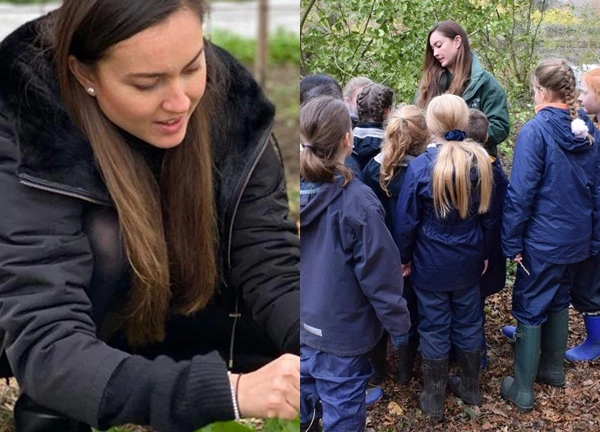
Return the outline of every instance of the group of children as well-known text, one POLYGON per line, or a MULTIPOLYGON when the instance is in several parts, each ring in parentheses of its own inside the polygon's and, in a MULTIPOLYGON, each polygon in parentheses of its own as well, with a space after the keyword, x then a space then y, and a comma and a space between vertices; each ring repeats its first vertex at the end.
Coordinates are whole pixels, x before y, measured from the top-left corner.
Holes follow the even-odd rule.
MULTIPOLYGON (((590 360, 600 355, 600 297, 597 255, 600 250, 600 136, 591 120, 576 107, 575 76, 566 62, 552 59, 539 64, 532 79, 537 115, 523 127, 517 138, 510 185, 497 158, 486 153, 488 122, 483 112, 468 108, 462 97, 446 94, 432 98, 425 111, 410 104, 392 110, 393 92, 388 87, 368 81, 356 93, 356 113, 350 112, 340 97, 314 95, 301 106, 301 430, 316 431, 321 417, 325 431, 363 431, 365 419, 365 392, 369 381, 380 382, 384 376, 388 334, 398 351, 397 379, 401 385, 410 382, 419 345, 423 364, 423 390, 420 396, 421 409, 433 420, 442 420, 446 385, 467 404, 481 404, 479 376, 487 361, 483 311, 486 297, 500 291, 505 285, 506 257, 516 262, 518 270, 513 295, 513 313, 518 327, 502 329, 515 343, 514 376, 503 380, 500 394, 524 412, 533 408, 533 383, 537 380, 557 387, 565 384, 563 365, 568 335, 568 308, 571 298, 579 300, 589 337, 577 350, 586 352, 579 359, 590 360), (451 350, 459 366, 459 375, 448 378, 447 372, 451 350), (350 116, 359 117, 354 127, 350 116)), ((596 99, 586 98, 586 86, 580 98, 589 115, 596 99)))

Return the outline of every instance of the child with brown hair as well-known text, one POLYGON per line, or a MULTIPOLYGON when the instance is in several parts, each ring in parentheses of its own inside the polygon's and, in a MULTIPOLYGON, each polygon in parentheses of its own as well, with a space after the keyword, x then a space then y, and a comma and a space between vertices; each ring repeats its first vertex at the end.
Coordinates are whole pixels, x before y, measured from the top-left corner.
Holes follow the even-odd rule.
POLYGON ((392 89, 380 84, 371 84, 364 87, 359 94, 357 98, 358 122, 353 131, 354 140, 351 158, 357 162, 359 169, 355 174, 359 177, 361 172, 369 161, 380 152, 384 133, 384 128, 383 123, 391 110, 394 93, 392 89))
MULTIPOLYGON (((487 271, 482 275, 480 282, 482 325, 481 368, 485 369, 487 365, 487 347, 485 333, 485 306, 486 298, 501 291, 505 287, 506 277, 506 259, 502 252, 500 241, 500 231, 503 205, 508 185, 508 181, 498 157, 490 155, 494 181, 492 197, 493 207, 493 213, 496 220, 495 228, 491 234, 493 239, 491 243, 492 248, 488 253, 489 258, 487 271)), ((469 121, 466 133, 467 137, 482 145, 487 141, 489 124, 487 117, 482 111, 471 108, 469 112, 469 121)))
POLYGON ((399 263, 400 255, 384 222, 384 210, 372 191, 360 181, 354 180, 351 171, 343 165, 352 148, 351 119, 343 101, 326 97, 318 97, 306 103, 300 110, 300 133, 303 149, 300 161, 301 180, 300 197, 302 242, 301 259, 301 431, 314 430, 318 401, 322 404, 323 426, 326 431, 364 431, 366 418, 366 390, 372 371, 368 353, 380 339, 385 328, 391 335, 400 337, 406 334, 410 326, 409 315, 402 294, 403 285, 400 266, 389 266, 389 260, 399 263))

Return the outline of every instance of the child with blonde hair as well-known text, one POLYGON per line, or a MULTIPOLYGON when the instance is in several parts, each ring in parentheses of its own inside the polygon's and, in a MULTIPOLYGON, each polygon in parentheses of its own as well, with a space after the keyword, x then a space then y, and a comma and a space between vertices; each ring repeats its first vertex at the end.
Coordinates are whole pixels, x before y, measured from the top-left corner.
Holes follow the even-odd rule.
MULTIPOLYGON (((393 232, 393 218, 399 194, 408 165, 413 160, 425 150, 429 137, 424 111, 413 105, 404 105, 390 113, 387 120, 382 149, 380 153, 370 160, 361 175, 361 180, 373 190, 381 202, 386 212, 385 220, 390 232, 393 232)), ((416 300, 409 278, 405 276, 403 295, 407 302, 411 320, 411 328, 408 339, 396 341, 398 346, 398 360, 396 378, 399 384, 406 385, 411 381, 413 373, 413 366, 418 346, 418 336, 416 330, 418 319, 416 300)), ((385 375, 385 368, 387 349, 387 335, 385 335, 371 353, 371 361, 375 370, 372 383, 376 384, 382 381, 385 375)))
POLYGON ((575 102, 575 75, 566 60, 544 60, 538 64, 531 81, 536 105, 534 118, 524 125, 517 138, 510 180, 504 207, 502 226, 502 245, 504 254, 518 264, 516 278, 513 288, 512 314, 516 321, 514 360, 514 377, 504 377, 501 388, 501 395, 523 411, 532 410, 534 403, 534 384, 536 380, 559 388, 566 384, 563 363, 568 337, 570 290, 576 285, 585 282, 579 266, 581 262, 600 251, 600 195, 598 137, 594 126, 582 111, 578 112, 575 102))
POLYGON ((384 222, 384 210, 372 191, 360 181, 354 180, 351 171, 342 164, 352 149, 351 119, 343 101, 326 97, 318 97, 302 105, 300 113, 300 138, 304 147, 300 159, 301 183, 300 196, 302 244, 301 255, 301 431, 316 430, 317 408, 321 402, 323 429, 333 432, 364 430, 366 418, 366 390, 372 371, 368 353, 381 338, 384 328, 393 336, 404 336, 411 325, 402 293, 403 285, 400 266, 389 266, 389 262, 400 262, 399 252, 384 222))
POLYGON ((404 274, 410 274, 418 305, 419 321, 418 327, 423 365, 424 388, 420 398, 421 408, 432 420, 443 420, 445 386, 447 379, 448 357, 451 345, 456 346, 460 375, 451 377, 450 386, 453 392, 467 404, 480 404, 482 400, 479 383, 481 335, 481 319, 479 281, 487 265, 487 254, 494 217, 489 211, 493 187, 492 170, 488 154, 480 145, 472 141, 465 141, 465 130, 468 124, 468 107, 460 96, 446 94, 433 98, 427 108, 426 121, 433 138, 426 151, 409 165, 398 201, 395 219, 395 238, 401 252, 404 274))

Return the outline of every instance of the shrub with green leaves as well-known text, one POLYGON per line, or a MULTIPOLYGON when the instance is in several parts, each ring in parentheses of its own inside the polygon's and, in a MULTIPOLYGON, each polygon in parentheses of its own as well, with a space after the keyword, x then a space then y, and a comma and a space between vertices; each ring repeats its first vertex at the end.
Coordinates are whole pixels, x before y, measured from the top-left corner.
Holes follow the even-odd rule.
POLYGON ((395 102, 412 102, 420 80, 428 31, 436 23, 449 19, 456 21, 467 31, 472 49, 478 54, 485 68, 499 80, 507 93, 513 133, 500 150, 506 152, 511 150, 515 132, 527 115, 531 113, 531 98, 529 92, 530 73, 537 60, 535 49, 546 2, 542 0, 475 0, 465 1, 443 0, 411 0, 393 1, 375 0, 368 2, 361 0, 345 0, 338 2, 323 0, 301 0, 302 74, 327 73, 335 77, 342 85, 353 76, 365 75, 396 90, 395 102))
MULTIPOLYGON (((293 64, 297 66, 300 62, 300 39, 296 33, 279 28, 276 32, 270 35, 269 42, 269 61, 271 65, 293 64)), ((228 30, 215 29, 207 36, 211 41, 227 50, 231 53, 240 61, 246 64, 251 64, 254 62, 256 49, 256 40, 240 36, 228 30)))

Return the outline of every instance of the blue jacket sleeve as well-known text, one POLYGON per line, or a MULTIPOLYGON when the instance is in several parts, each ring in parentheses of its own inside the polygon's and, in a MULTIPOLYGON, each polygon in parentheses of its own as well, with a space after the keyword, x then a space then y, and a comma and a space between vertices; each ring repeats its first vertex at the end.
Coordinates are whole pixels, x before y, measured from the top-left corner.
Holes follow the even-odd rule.
POLYGON ((403 287, 403 280, 400 263, 400 255, 384 222, 384 212, 380 203, 372 195, 371 200, 364 207, 365 213, 354 222, 354 232, 355 240, 353 250, 353 257, 355 261, 354 272, 363 292, 373 307, 378 318, 384 327, 391 335, 398 336, 406 334, 410 327, 410 320, 405 299, 402 297, 403 287))
POLYGON ((394 239, 400 251, 403 264, 409 263, 412 259, 412 255, 417 228, 420 222, 421 216, 421 212, 418 200, 418 180, 411 164, 409 165, 406 172, 404 181, 399 195, 394 218, 394 239))
POLYGON ((510 180, 504 205, 502 227, 502 246, 505 256, 512 258, 523 251, 524 247, 523 240, 527 222, 531 215, 539 186, 542 180, 545 167, 545 150, 542 139, 532 129, 531 124, 526 124, 518 136, 516 143, 510 180))

